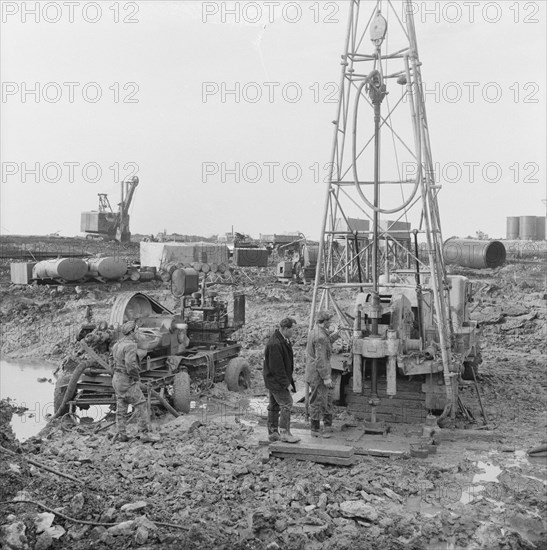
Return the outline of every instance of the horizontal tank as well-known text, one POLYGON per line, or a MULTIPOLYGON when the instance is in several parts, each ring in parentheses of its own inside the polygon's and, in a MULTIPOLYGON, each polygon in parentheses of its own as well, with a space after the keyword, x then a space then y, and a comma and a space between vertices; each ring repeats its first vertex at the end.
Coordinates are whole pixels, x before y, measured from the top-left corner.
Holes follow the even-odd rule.
POLYGON ((520 216, 520 223, 519 236, 521 240, 536 240, 536 216, 520 216))
POLYGON ((88 275, 91 277, 100 277, 109 280, 116 280, 122 278, 127 272, 127 265, 126 261, 118 257, 105 257, 101 258, 87 259, 88 271, 88 275))
POLYGON ((511 217, 507 217, 507 227, 506 236, 507 240, 518 240, 519 236, 520 218, 515 216, 511 217))
POLYGON ((37 263, 32 271, 35 279, 62 279, 69 282, 83 279, 88 271, 88 267, 86 263, 83 259, 75 258, 60 258, 62 259, 49 260, 45 260, 37 263))
POLYGON ((503 265, 506 259, 506 250, 503 244, 499 241, 491 240, 492 241, 465 239, 448 239, 443 246, 443 255, 446 263, 449 264, 478 269, 487 268, 495 268, 503 265))

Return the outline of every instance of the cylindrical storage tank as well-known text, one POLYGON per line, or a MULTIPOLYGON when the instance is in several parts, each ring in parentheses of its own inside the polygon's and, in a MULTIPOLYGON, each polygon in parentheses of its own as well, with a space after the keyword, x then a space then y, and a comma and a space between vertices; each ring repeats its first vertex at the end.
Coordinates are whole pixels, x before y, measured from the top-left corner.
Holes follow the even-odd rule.
POLYGON ((536 239, 539 240, 545 240, 546 238, 546 217, 540 216, 541 217, 536 217, 536 239))
POLYGON ((173 294, 179 297, 189 295, 199 290, 199 272, 192 268, 178 268, 172 273, 171 282, 173 294))
POLYGON ((487 268, 495 268, 503 265, 506 259, 506 250, 503 244, 499 241, 491 240, 453 239, 446 240, 443 246, 443 255, 446 263, 449 264, 478 269, 487 268))
POLYGON ((311 267, 317 265, 317 263, 319 252, 319 245, 314 246, 306 245, 303 248, 304 267, 311 267))
POLYGON ((49 260, 45 260, 37 263, 34 268, 33 273, 35 278, 42 279, 62 279, 66 281, 77 281, 83 279, 88 271, 88 267, 86 263, 83 259, 75 258, 60 258, 62 259, 49 260))
POLYGON ((515 240, 519 239, 519 235, 520 217, 507 217, 507 227, 506 236, 507 240, 515 240))
POLYGON ((116 257, 105 257, 103 258, 87 259, 88 269, 88 275, 95 277, 100 277, 109 280, 114 280, 122 278, 127 272, 127 265, 126 261, 116 257))
POLYGON ((519 236, 521 240, 536 240, 536 216, 521 216, 520 221, 519 236))

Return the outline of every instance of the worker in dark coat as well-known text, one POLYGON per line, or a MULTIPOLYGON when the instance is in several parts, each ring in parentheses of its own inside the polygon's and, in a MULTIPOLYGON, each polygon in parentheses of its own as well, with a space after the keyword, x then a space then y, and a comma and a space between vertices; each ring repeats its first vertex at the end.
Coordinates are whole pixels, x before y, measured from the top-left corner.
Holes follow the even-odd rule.
POLYGON ((293 401, 289 389, 290 385, 295 389, 293 376, 294 364, 294 358, 292 346, 290 339, 293 333, 293 327, 297 322, 291 318, 285 318, 280 322, 279 327, 270 338, 266 345, 264 359, 263 374, 265 385, 269 392, 268 421, 268 432, 270 442, 279 440, 289 443, 297 443, 301 439, 291 434, 290 425, 290 418, 293 401))
POLYGON ((142 441, 158 441, 159 439, 156 434, 152 434, 149 419, 146 399, 140 387, 140 380, 139 359, 137 353, 137 345, 135 333, 136 327, 135 321, 127 321, 121 328, 122 338, 115 343, 112 349, 114 361, 114 371, 112 385, 116 394, 116 409, 117 441, 125 442, 129 439, 126 432, 128 416, 128 406, 131 404, 137 416, 139 429, 142 433, 140 437, 142 441))

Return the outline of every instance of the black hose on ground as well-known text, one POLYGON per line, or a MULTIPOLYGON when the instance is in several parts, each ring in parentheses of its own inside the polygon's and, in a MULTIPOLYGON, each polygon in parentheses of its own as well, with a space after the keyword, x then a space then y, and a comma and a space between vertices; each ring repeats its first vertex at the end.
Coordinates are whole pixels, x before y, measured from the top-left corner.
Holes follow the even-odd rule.
POLYGON ((546 456, 547 454, 547 444, 544 444, 537 446, 527 451, 528 456, 546 456))
POLYGON ((81 376, 85 370, 93 366, 96 363, 93 361, 87 360, 81 362, 75 369, 66 388, 62 401, 58 408, 54 412, 52 420, 58 418, 64 414, 67 403, 72 399, 76 392, 77 388, 77 384, 81 376))

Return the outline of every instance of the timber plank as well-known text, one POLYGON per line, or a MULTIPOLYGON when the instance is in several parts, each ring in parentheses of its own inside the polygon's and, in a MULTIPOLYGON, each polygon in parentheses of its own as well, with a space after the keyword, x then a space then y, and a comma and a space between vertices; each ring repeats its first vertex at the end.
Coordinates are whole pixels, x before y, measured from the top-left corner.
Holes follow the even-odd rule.
POLYGON ((280 442, 276 442, 269 446, 272 453, 276 452, 292 454, 304 454, 322 456, 348 458, 354 455, 354 448, 349 446, 328 444, 326 445, 315 445, 306 443, 292 444, 280 442))
POLYGON ((357 455, 364 455, 382 457, 402 457, 405 453, 404 451, 400 451, 381 449, 371 449, 356 447, 355 451, 357 455))
MULTIPOLYGON (((382 408, 388 410, 399 410, 404 407, 410 409, 414 409, 418 410, 424 407, 424 401, 408 401, 398 400, 388 401, 380 400, 380 404, 376 406, 378 411, 382 408)), ((368 400, 364 399, 363 400, 351 402, 347 404, 351 406, 362 407, 370 407, 368 400)))
POLYGON ((291 458, 302 461, 306 461, 343 466, 352 466, 355 462, 355 458, 354 456, 346 458, 344 457, 328 456, 312 454, 299 454, 280 452, 271 452, 271 456, 278 458, 282 458, 286 459, 291 458))
MULTIPOLYGON (((425 385, 421 382, 411 385, 402 385, 398 383, 396 385, 397 391, 400 392, 412 393, 417 392, 422 392, 422 386, 425 385)), ((364 384, 364 389, 370 391, 371 385, 371 381, 366 380, 364 384)), ((387 384, 378 384, 378 390, 383 391, 387 390, 387 384)), ((348 385, 345 386, 346 393, 353 393, 353 387, 348 385)))
MULTIPOLYGON (((421 416, 406 415, 396 414, 376 414, 377 421, 381 422, 396 423, 407 423, 418 424, 423 423, 427 415, 424 410, 424 414, 421 416)), ((349 412, 356 415, 356 416, 365 414, 366 418, 370 415, 370 411, 356 411, 349 408, 349 412)))
MULTIPOLYGON (((399 404, 398 406, 386 407, 382 407, 381 405, 376 407, 376 412, 382 414, 401 414, 420 415, 423 410, 426 408, 422 406, 418 407, 399 404)), ((368 412, 371 410, 371 406, 367 404, 349 404, 348 409, 354 410, 358 410, 368 412)))
MULTIPOLYGON (((379 396, 382 401, 388 402, 397 402, 404 401, 421 402, 425 401, 426 395, 425 393, 413 394, 405 394, 397 393, 397 395, 390 397, 386 395, 382 395, 381 390, 379 396)), ((358 402, 364 400, 368 401, 371 397, 371 392, 367 392, 364 394, 347 394, 345 397, 347 403, 358 402)))

